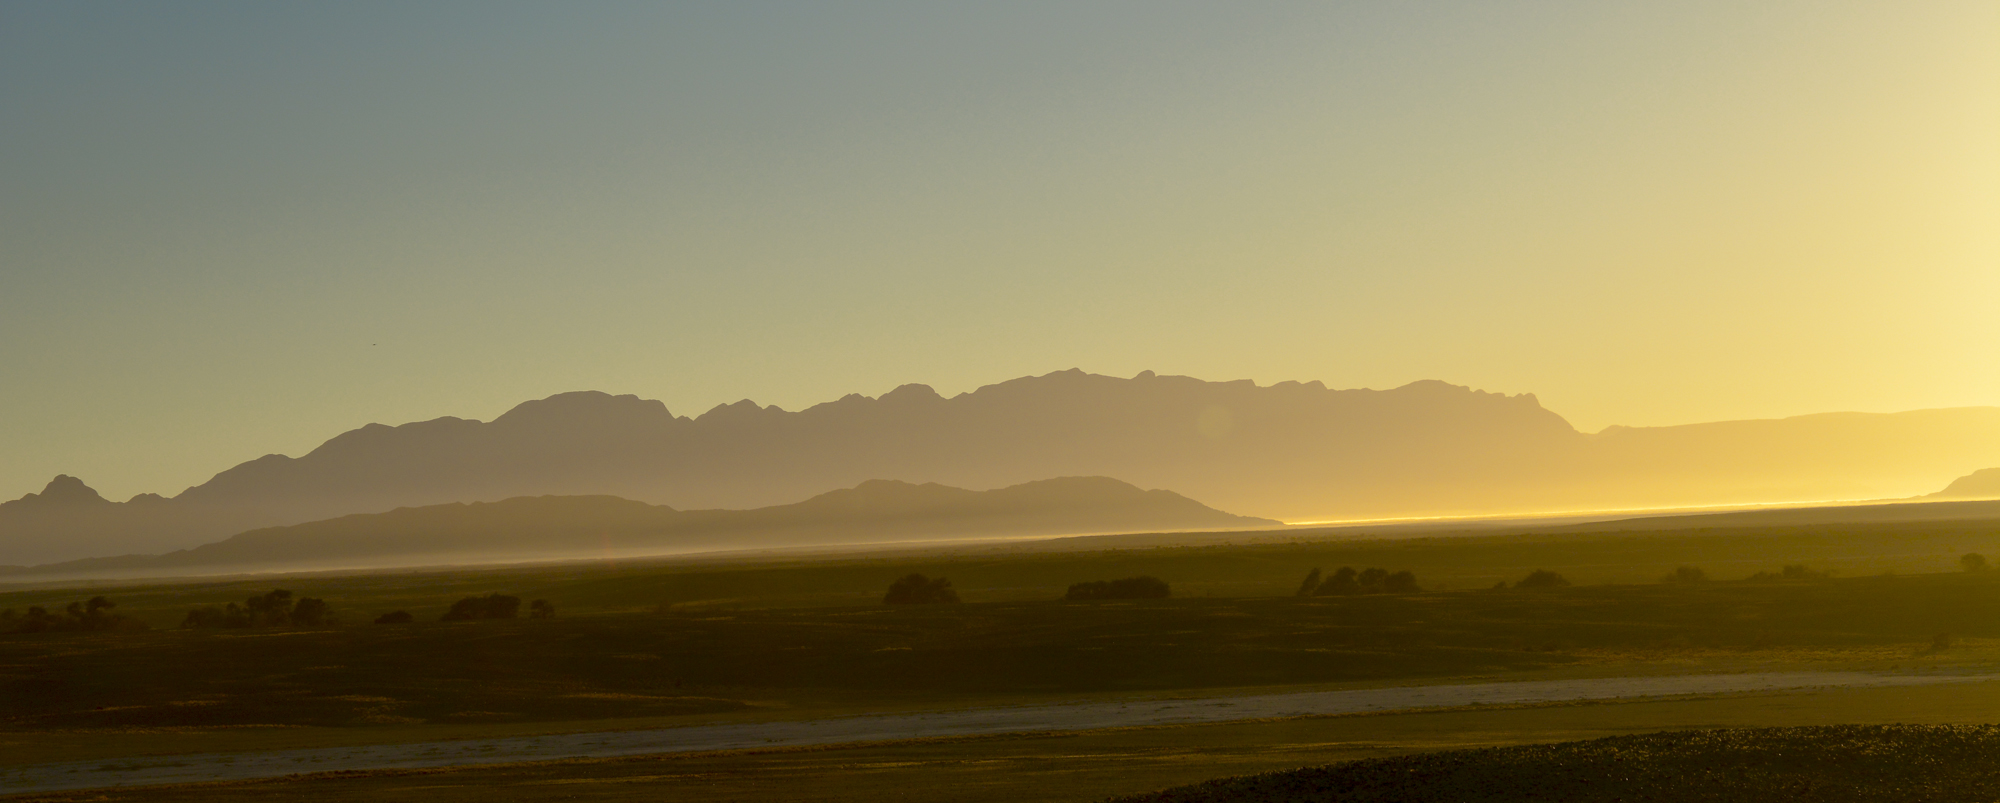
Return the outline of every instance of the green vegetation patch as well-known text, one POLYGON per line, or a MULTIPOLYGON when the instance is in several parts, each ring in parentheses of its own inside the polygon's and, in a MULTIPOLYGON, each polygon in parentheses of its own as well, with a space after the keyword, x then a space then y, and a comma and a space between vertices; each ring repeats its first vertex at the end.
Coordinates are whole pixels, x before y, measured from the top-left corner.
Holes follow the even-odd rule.
POLYGON ((2000 726, 1843 726, 1691 731, 1605 738, 1587 741, 1427 753, 1217 780, 1114 800, 1131 803, 1377 803, 1543 801, 1586 803, 1593 801, 1699 801, 1760 803, 1775 800, 1839 803, 1867 801, 1991 801, 2000 798, 2000 726))

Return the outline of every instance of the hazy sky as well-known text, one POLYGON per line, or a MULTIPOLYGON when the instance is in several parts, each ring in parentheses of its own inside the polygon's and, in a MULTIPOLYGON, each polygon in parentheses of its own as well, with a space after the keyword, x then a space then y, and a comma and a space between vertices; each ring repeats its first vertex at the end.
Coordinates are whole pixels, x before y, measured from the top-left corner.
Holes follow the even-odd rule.
POLYGON ((300 454, 346 428, 451 415, 489 419, 518 401, 585 387, 660 399, 683 415, 745 397, 790 408, 920 381, 947 393, 1064 368, 1385 388, 1427 378, 1538 397, 1581 428, 2000 403, 2000 2, 1985 2, 945 3, 0 3, 0 498, 37 490, 55 472, 78 474, 114 498, 180 489, 265 452, 300 454))

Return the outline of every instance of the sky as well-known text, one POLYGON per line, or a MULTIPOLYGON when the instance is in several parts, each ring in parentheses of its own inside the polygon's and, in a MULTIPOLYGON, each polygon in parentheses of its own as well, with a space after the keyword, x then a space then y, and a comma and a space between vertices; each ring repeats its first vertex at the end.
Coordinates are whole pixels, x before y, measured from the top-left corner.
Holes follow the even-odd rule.
POLYGON ((744 397, 790 409, 919 381, 948 394, 1060 369, 1387 388, 1426 378, 1537 398, 1581 429, 2000 403, 2000 2, 1492 2, 524 3, 2 3, 0 23, 0 499, 38 490, 55 473, 78 475, 112 498, 177 491, 263 453, 302 454, 341 430, 450 415, 488 420, 520 401, 583 388, 641 395, 688 416, 744 397))

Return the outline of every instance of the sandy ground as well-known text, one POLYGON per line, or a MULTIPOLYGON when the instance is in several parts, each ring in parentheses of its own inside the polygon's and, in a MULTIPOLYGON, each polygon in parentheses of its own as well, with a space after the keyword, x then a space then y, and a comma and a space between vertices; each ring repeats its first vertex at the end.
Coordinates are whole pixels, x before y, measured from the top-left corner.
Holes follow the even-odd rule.
POLYGON ((11 793, 244 779, 341 770, 398 769, 784 746, 814 745, 930 737, 1164 725, 1450 707, 1745 693, 1818 688, 1922 685, 1995 679, 1985 675, 1905 675, 1850 672, 1788 672, 1534 681, 1423 686, 1131 702, 1062 704, 823 719, 334 748, 167 756, 26 765, 0 770, 0 792, 11 793))

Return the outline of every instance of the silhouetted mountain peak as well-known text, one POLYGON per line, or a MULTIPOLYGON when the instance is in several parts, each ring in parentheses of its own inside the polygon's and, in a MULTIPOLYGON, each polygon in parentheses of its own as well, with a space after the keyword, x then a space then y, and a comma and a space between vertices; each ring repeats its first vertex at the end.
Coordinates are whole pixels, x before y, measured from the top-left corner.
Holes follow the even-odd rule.
POLYGON ((29 493, 17 502, 41 506, 90 506, 115 504, 105 499, 79 479, 68 475, 57 475, 47 484, 40 494, 29 493))
POLYGON ((785 413, 783 409, 775 405, 764 407, 749 399, 743 399, 731 404, 720 404, 699 416, 694 420, 705 423, 729 423, 754 421, 785 413))
POLYGON ((885 403, 904 404, 944 400, 930 385, 913 383, 900 386, 881 396, 878 401, 885 403))
POLYGON ((660 400, 643 399, 633 394, 614 395, 600 391, 588 390, 560 393, 543 399, 524 402, 493 420, 492 424, 508 427, 535 428, 552 424, 563 425, 582 420, 640 424, 670 422, 676 419, 660 400))

